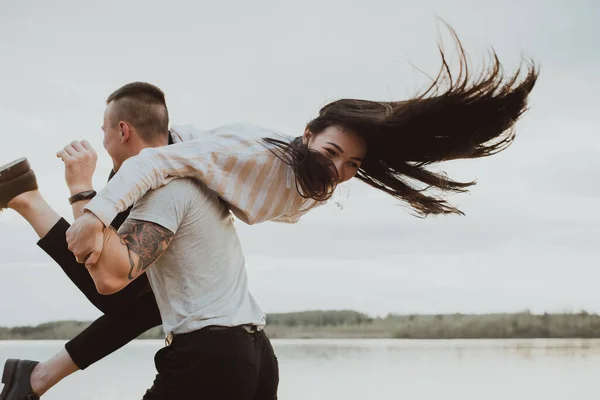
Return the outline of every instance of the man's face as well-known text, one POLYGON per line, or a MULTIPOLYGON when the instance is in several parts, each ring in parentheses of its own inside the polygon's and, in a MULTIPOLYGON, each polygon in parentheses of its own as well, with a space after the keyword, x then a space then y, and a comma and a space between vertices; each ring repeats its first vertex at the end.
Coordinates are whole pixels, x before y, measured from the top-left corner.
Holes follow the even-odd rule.
POLYGON ((113 161, 113 166, 121 165, 124 160, 124 154, 125 152, 123 140, 123 133, 119 121, 114 118, 114 103, 110 102, 107 106, 104 115, 102 130, 104 131, 103 145, 113 161))

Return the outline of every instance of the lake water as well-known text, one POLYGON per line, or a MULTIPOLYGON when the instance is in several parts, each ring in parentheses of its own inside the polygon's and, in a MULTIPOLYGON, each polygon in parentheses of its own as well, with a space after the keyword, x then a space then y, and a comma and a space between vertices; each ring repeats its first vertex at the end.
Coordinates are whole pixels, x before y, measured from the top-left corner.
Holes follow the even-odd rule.
MULTIPOLYGON (((282 400, 321 399, 365 400, 388 399, 537 400, 599 399, 600 393, 600 340, 295 340, 272 340, 279 359, 281 378, 279 396, 282 400)), ((100 399, 139 399, 152 382, 155 372, 153 362, 154 353, 163 345, 164 341, 136 341, 86 371, 74 374, 44 396, 43 400, 100 399)), ((63 346, 63 341, 0 341, 0 362, 10 357, 36 359, 47 358, 63 346)))

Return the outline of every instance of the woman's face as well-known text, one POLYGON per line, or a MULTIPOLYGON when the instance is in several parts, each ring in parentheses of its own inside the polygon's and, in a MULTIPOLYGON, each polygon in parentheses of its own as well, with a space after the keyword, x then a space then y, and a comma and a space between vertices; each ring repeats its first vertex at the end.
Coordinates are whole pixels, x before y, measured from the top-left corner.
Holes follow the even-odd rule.
POLYGON ((304 143, 307 144, 308 148, 317 151, 329 159, 336 167, 338 174, 338 184, 347 181, 356 175, 367 152, 367 147, 365 141, 358 135, 352 132, 343 130, 336 126, 330 126, 320 133, 315 135, 306 128, 303 138, 304 143))

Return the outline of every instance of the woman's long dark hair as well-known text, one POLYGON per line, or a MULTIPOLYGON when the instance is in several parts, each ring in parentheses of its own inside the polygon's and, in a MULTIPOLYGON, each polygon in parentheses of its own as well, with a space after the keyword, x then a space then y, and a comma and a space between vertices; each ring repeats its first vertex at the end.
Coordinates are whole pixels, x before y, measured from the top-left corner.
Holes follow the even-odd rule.
MULTIPOLYGON (((332 125, 356 133, 366 141, 368 148, 367 154, 357 174, 358 179, 405 202, 420 215, 463 213, 445 200, 444 195, 453 192, 464 192, 475 182, 461 182, 452 180, 444 173, 429 171, 427 167, 438 162, 489 156, 504 150, 513 142, 515 135, 513 126, 527 108, 527 98, 538 78, 538 70, 532 62, 526 62, 527 72, 521 80, 521 67, 510 78, 505 78, 502 67, 495 52, 491 52, 491 64, 473 79, 469 71, 466 54, 455 32, 449 28, 456 42, 459 53, 459 70, 457 76, 453 76, 441 46, 442 67, 431 85, 420 94, 406 101, 382 102, 353 99, 342 99, 325 105, 320 111, 318 117, 308 123, 307 128, 315 135, 332 125)), ((337 178, 330 162, 316 151, 308 150, 299 137, 291 143, 265 137, 264 142, 270 143, 273 153, 294 169, 298 190, 303 196, 323 201, 332 196, 337 178)))

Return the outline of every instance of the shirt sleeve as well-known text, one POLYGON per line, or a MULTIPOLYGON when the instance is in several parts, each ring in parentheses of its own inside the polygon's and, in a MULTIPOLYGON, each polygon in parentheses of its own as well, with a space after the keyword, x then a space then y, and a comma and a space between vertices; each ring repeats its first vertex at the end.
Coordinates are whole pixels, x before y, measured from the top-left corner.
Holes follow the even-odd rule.
MULTIPOLYGON (((172 182, 158 189, 149 191, 132 209, 128 219, 132 219, 155 223, 163 227, 176 234, 182 221, 189 210, 190 206, 190 194, 193 183, 188 179, 181 179, 172 182)), ((196 194, 195 191, 192 195, 196 194)))
POLYGON ((259 141, 240 138, 233 135, 208 135, 204 138, 192 140, 162 147, 144 149, 140 154, 125 161, 117 173, 106 186, 85 208, 95 214, 108 227, 116 215, 137 202, 150 190, 163 186, 175 178, 192 177, 200 180, 239 210, 236 216, 247 223, 256 222, 259 210, 253 210, 247 197, 254 192, 242 189, 246 186, 255 184, 244 178, 242 171, 250 172, 270 168, 276 158, 259 141), (236 196, 235 187, 239 187, 245 196, 236 196))

